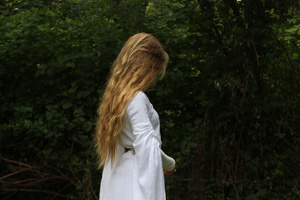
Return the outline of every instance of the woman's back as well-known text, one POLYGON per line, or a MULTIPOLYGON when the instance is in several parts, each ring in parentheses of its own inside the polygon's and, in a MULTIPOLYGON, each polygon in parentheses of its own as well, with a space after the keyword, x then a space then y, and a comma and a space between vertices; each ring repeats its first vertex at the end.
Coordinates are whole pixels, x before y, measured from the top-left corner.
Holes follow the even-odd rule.
POLYGON ((119 136, 120 136, 120 141, 121 145, 125 147, 132 148, 133 143, 135 139, 136 135, 137 135, 144 130, 135 130, 135 132, 134 133, 133 127, 140 127, 140 129, 147 128, 146 124, 150 122, 150 124, 152 127, 151 134, 161 143, 160 129, 159 116, 153 107, 145 93, 144 93, 140 91, 131 99, 126 108, 126 112, 122 129, 122 131, 119 136), (138 111, 138 114, 133 112, 138 111), (149 115, 144 115, 144 113, 148 114, 149 115))
POLYGON ((128 104, 126 110, 126 116, 123 125, 122 131, 119 136, 115 162, 112 168, 111 168, 110 162, 105 165, 101 185, 100 196, 100 200, 148 200, 165 200, 165 189, 161 156, 160 148, 161 144, 159 117, 157 113, 154 109, 147 96, 142 92, 138 92, 128 104), (125 146, 129 150, 125 152, 125 146))

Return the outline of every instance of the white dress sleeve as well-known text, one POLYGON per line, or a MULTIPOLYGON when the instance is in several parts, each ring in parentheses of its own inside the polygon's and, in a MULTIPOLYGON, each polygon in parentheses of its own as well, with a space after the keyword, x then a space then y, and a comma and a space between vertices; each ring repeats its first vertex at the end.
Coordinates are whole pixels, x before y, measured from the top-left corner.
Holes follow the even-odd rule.
POLYGON ((129 103, 126 110, 127 119, 133 131, 134 140, 133 145, 135 152, 135 165, 133 170, 134 172, 134 180, 136 180, 133 184, 133 200, 166 200, 165 191, 164 176, 163 171, 161 154, 160 145, 160 141, 156 138, 155 131, 150 120, 150 115, 149 111, 150 107, 150 103, 147 96, 143 93, 139 92, 129 103))
POLYGON ((171 171, 175 169, 175 160, 167 155, 161 150, 161 155, 162 159, 163 169, 170 171, 171 171))

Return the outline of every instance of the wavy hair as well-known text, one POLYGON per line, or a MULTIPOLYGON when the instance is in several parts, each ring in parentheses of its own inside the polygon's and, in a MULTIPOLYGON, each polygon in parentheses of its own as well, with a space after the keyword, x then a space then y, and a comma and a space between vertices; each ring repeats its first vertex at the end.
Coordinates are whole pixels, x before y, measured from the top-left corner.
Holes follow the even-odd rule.
POLYGON ((126 107, 130 99, 139 91, 146 91, 156 80, 160 76, 162 77, 165 72, 166 66, 169 58, 167 53, 164 50, 160 42, 155 37, 150 34, 144 33, 138 33, 129 38, 120 52, 112 66, 106 88, 104 91, 98 110, 98 118, 96 126, 95 143, 100 169, 110 159, 112 163, 114 162, 117 137, 121 131, 123 123, 126 107))

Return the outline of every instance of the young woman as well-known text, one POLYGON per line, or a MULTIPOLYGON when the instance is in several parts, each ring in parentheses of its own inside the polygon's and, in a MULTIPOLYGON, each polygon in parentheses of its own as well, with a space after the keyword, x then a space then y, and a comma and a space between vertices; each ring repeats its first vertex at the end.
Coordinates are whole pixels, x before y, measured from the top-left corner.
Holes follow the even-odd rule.
POLYGON ((168 60, 168 55, 164 50, 161 44, 154 36, 144 33, 140 33, 134 35, 128 39, 115 61, 111 70, 110 77, 102 98, 98 111, 99 115, 97 123, 95 140, 99 161, 99 168, 104 166, 100 190, 100 200, 166 200, 164 177, 164 169, 166 174, 172 174, 175 170, 175 160, 165 155, 161 148, 160 124, 158 115, 144 92, 159 78, 164 74, 168 60))

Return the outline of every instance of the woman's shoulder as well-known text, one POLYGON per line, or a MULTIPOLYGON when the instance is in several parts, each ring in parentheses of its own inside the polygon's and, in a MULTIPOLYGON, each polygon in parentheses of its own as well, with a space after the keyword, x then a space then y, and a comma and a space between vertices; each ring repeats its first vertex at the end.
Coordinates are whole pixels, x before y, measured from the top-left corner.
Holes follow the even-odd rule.
POLYGON ((146 94, 142 91, 138 91, 129 102, 128 105, 128 107, 137 106, 142 104, 143 105, 147 105, 147 107, 150 103, 150 102, 146 94))
POLYGON ((149 100, 146 94, 142 91, 138 91, 134 96, 131 101, 146 102, 146 104, 149 100))

